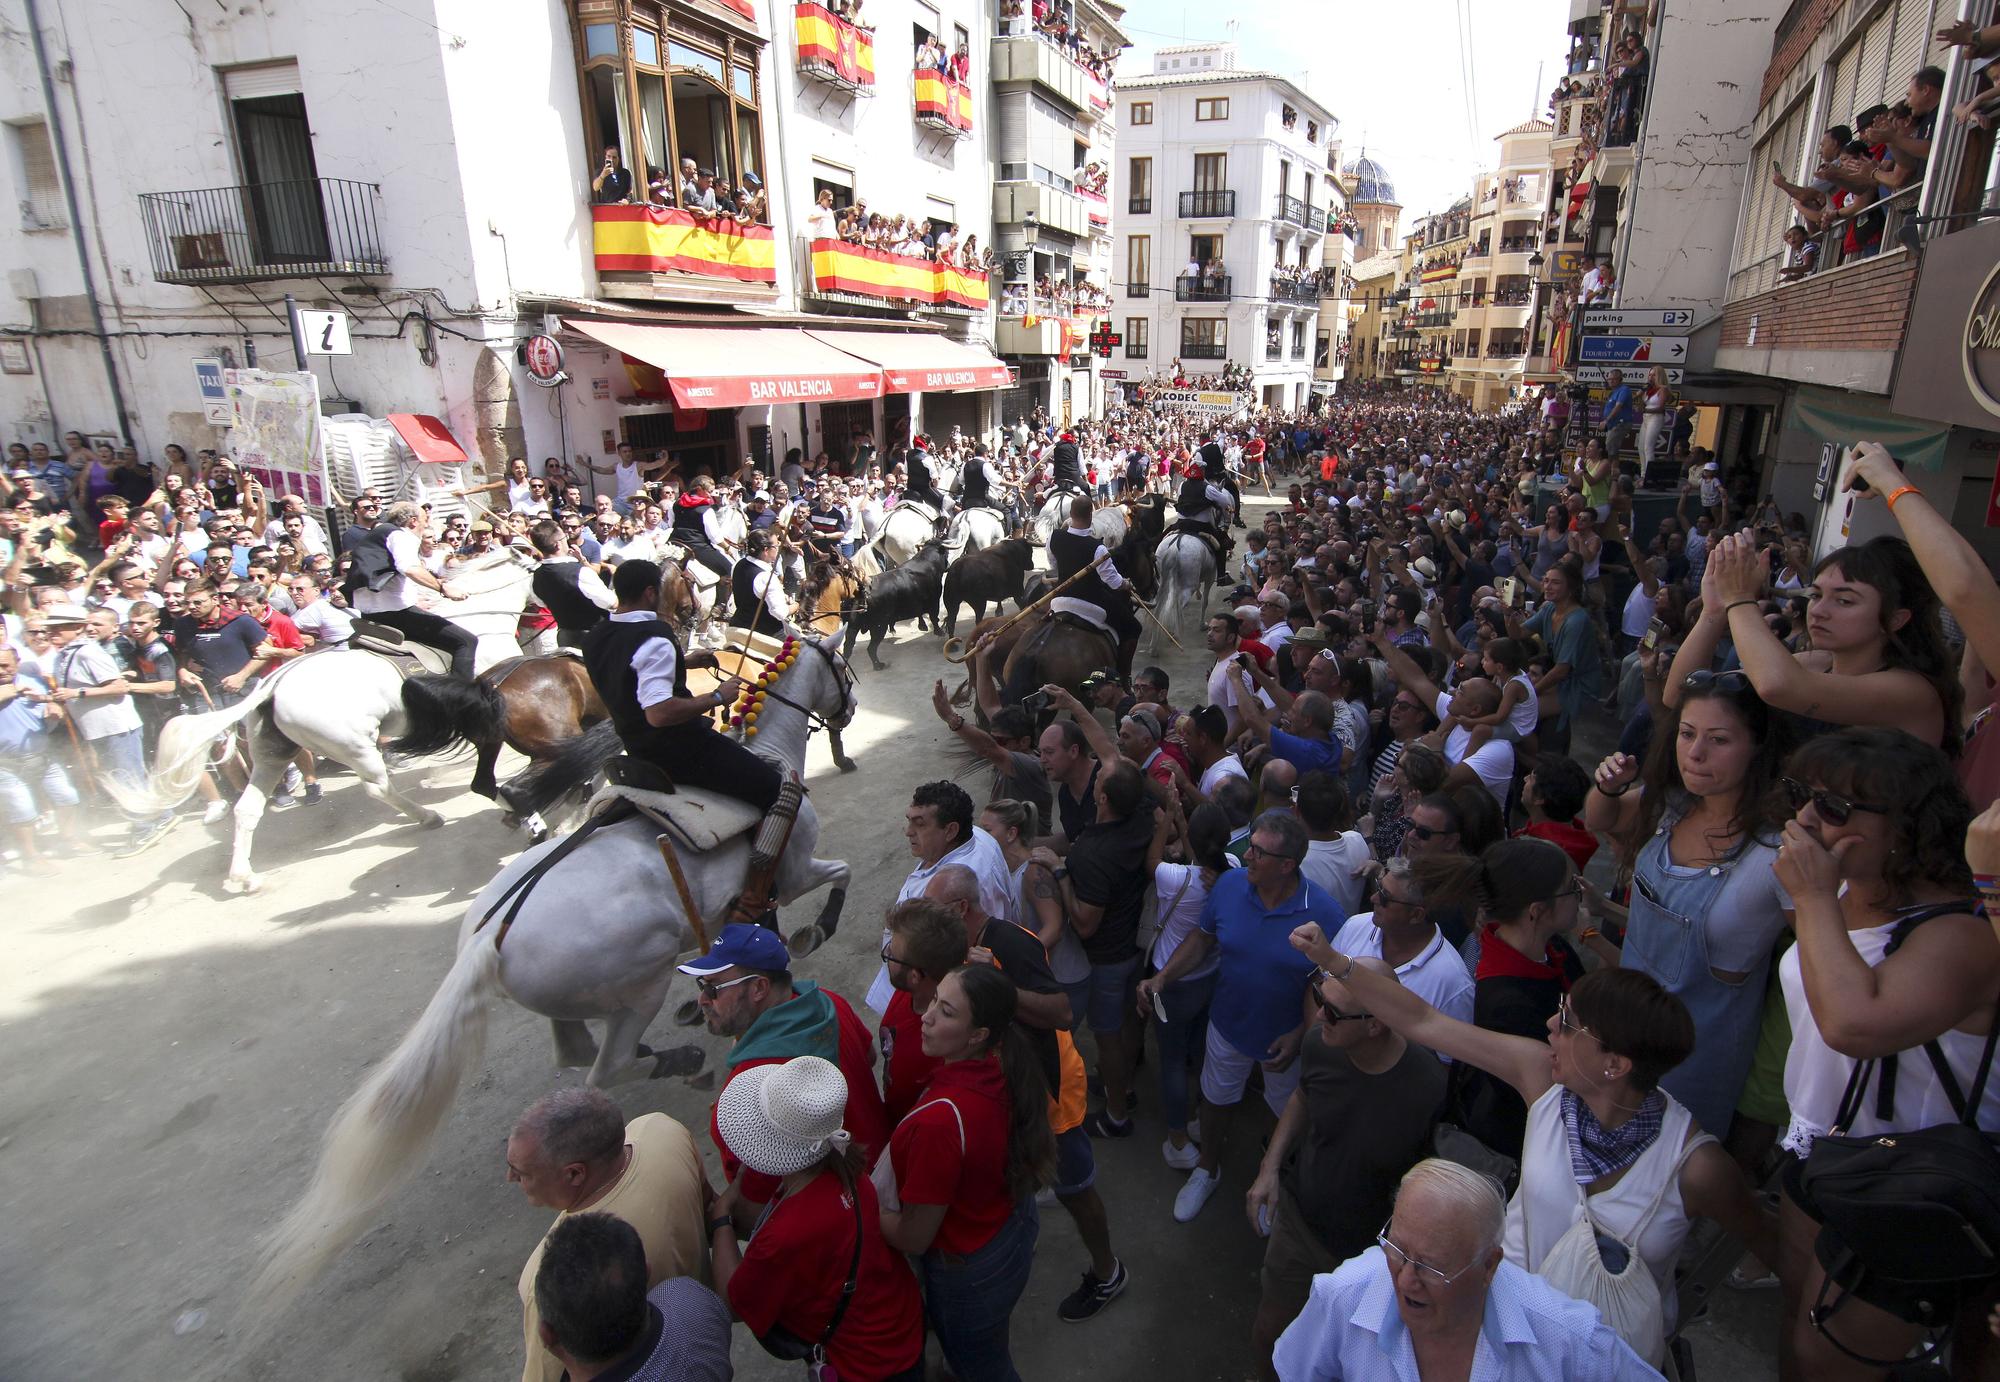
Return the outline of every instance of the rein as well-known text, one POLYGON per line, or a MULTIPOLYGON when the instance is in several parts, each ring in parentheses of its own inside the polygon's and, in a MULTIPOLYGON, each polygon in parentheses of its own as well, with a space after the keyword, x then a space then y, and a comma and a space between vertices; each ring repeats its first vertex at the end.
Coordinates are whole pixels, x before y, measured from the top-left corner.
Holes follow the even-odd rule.
MULTIPOLYGON (((836 732, 848 722, 844 718, 837 722, 831 717, 776 690, 776 679, 792 665, 802 648, 810 648, 825 660, 836 676, 844 709, 851 689, 858 683, 852 669, 842 654, 827 651, 817 640, 787 635, 786 643, 777 656, 765 663, 757 680, 749 681, 729 715, 729 725, 747 739, 755 736, 759 699, 777 703, 799 712, 805 720, 807 737, 821 730, 836 732)), ((731 649, 744 661, 750 656, 745 649, 731 649)))

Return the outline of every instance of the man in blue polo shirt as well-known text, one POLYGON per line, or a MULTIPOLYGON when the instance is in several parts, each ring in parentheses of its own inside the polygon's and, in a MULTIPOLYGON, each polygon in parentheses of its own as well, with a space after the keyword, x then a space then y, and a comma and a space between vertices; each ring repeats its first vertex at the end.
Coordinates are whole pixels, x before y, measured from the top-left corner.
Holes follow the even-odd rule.
POLYGON ((1289 945, 1289 930, 1309 918, 1346 918, 1340 904, 1299 873, 1310 843, 1303 823, 1291 812, 1273 808, 1254 820, 1242 867, 1222 875, 1211 890, 1198 923, 1158 973, 1139 984, 1140 1010, 1149 1012, 1157 991, 1196 969, 1213 949, 1219 949, 1220 962, 1212 1001, 1201 1082, 1201 1148, 1198 1162, 1176 1198, 1173 1215, 1183 1223, 1195 1217, 1216 1189, 1230 1122, 1244 1094, 1253 1064, 1263 1065, 1264 1100, 1276 1117, 1298 1085, 1297 1055, 1307 1024, 1307 983, 1315 968, 1289 945))
POLYGON ((1608 393, 1602 406, 1601 421, 1604 433, 1604 452, 1612 461, 1617 461, 1639 420, 1639 401, 1636 391, 1624 382, 1623 372, 1613 368, 1604 375, 1608 393))
MULTIPOLYGON (((1239 705, 1243 726, 1254 740, 1267 742, 1274 757, 1295 766, 1300 777, 1311 771, 1325 771, 1337 777, 1341 775, 1342 747, 1333 731, 1335 711, 1332 700, 1320 691, 1304 690, 1295 697, 1287 710, 1279 713, 1265 707, 1257 697, 1242 697, 1239 705)), ((1267 690, 1276 686, 1275 680, 1260 668, 1253 674, 1267 690)))

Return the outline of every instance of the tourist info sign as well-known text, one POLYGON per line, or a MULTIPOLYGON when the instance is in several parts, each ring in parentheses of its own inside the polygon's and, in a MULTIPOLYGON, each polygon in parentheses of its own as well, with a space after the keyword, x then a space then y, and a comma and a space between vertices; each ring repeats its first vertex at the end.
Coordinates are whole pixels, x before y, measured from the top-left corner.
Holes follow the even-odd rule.
POLYGON ((1587 363, 1608 363, 1677 364, 1685 361, 1687 353, 1687 338, 1679 336, 1585 335, 1580 338, 1581 360, 1587 363))

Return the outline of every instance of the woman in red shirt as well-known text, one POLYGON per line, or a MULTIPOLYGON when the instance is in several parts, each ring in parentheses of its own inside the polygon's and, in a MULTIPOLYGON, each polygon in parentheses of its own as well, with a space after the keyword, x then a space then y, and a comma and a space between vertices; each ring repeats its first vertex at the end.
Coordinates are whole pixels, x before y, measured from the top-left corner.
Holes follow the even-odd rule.
POLYGON ((864 1153, 843 1128, 848 1087, 839 1067, 818 1057, 805 1056, 743 1070, 727 1084, 718 1101, 715 1126, 730 1155, 754 1171, 782 1178, 747 1247, 739 1247, 730 1211, 734 1187, 712 1200, 707 1211, 715 1289, 771 1353, 781 1358, 820 1357, 845 1382, 922 1382, 925 1329, 915 1279, 905 1259, 884 1241, 877 1191, 866 1175, 864 1153), (842 1309, 840 1304, 849 1280, 854 1286, 842 1309))
POLYGON ((1034 1193, 1055 1174, 1055 1147, 1047 1116, 1049 1089, 1028 1036, 1015 1022, 1017 995, 1014 983, 994 967, 961 967, 943 979, 922 1020, 922 1051, 943 1064, 891 1136, 888 1159, 897 1202, 882 1212, 882 1234, 891 1247, 919 1256, 927 1314, 950 1371, 962 1382, 1020 1382, 1009 1349, 1009 1320, 1029 1278, 1039 1228, 1034 1193))

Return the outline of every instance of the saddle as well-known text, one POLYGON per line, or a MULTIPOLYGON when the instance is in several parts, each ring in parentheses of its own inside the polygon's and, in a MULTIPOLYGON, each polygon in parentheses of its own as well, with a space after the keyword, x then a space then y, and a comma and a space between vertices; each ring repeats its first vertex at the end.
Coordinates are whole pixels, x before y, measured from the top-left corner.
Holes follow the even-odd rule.
POLYGON ((431 646, 411 641, 399 630, 356 617, 348 647, 377 655, 388 662, 405 678, 419 673, 442 676, 450 673, 451 660, 448 654, 431 646))
POLYGON ((593 819, 603 812, 613 821, 638 812, 669 828, 677 846, 700 853, 712 850, 755 827, 763 819, 761 811, 737 799, 702 789, 677 789, 656 766, 623 757, 612 761, 620 775, 632 770, 632 781, 612 781, 595 794, 587 809, 593 819))
POLYGON ((1208 547, 1219 572, 1226 567, 1229 548, 1215 531, 1206 524, 1182 518, 1168 527, 1167 534, 1180 533, 1195 536, 1208 547))

